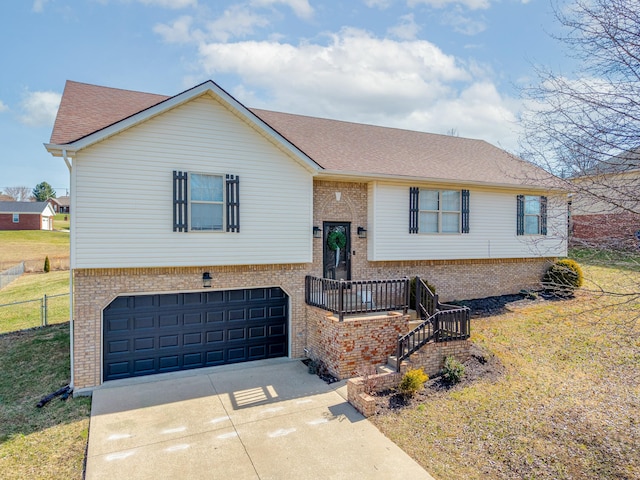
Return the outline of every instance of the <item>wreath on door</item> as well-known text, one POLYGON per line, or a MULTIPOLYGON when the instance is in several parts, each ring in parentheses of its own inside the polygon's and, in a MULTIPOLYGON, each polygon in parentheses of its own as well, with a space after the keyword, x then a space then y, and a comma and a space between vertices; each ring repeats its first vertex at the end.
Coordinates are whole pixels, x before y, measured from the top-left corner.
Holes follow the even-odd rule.
POLYGON ((346 246, 346 235, 342 231, 338 230, 333 230, 335 231, 330 232, 327 238, 327 244, 330 250, 336 251, 342 249, 346 246))

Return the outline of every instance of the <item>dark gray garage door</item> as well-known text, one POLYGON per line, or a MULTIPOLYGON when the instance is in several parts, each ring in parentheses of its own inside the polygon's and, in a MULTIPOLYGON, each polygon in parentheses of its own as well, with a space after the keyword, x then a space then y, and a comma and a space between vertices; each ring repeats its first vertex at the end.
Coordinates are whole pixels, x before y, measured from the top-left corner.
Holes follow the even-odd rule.
POLYGON ((288 354, 287 312, 288 296, 279 288, 261 288, 212 292, 125 296, 117 297, 103 312, 103 376, 105 381, 129 377, 284 356, 288 354))

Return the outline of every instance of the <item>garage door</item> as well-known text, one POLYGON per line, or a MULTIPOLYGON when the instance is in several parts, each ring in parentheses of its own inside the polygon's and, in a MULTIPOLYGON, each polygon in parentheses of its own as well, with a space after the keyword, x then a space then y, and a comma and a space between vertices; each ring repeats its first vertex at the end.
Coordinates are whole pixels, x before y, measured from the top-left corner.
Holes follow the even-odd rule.
POLYGON ((117 297, 103 312, 103 380, 109 380, 284 356, 288 355, 287 295, 278 287, 195 293, 183 293, 117 297))

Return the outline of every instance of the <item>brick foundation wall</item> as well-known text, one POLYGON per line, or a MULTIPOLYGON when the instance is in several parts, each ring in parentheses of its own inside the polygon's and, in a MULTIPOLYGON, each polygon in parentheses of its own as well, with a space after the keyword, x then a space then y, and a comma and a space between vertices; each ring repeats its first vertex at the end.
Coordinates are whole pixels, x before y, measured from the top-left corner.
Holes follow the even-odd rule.
POLYGON ((412 355, 409 360, 401 363, 401 373, 387 373, 362 376, 349 379, 347 383, 347 399, 364 417, 370 417, 376 413, 376 400, 370 393, 379 392, 395 388, 400 384, 403 375, 409 370, 422 368, 429 377, 436 377, 444 365, 444 361, 447 356, 453 356, 462 364, 470 358, 470 342, 466 340, 448 342, 430 343, 424 346, 417 352, 412 355))
POLYGON ((74 269, 73 274, 74 312, 74 388, 81 389, 99 385, 101 381, 102 310, 119 295, 128 294, 146 294, 197 291, 202 291, 202 273, 208 270, 213 278, 212 290, 224 290, 240 288, 279 286, 290 296, 290 327, 289 334, 291 345, 290 355, 295 358, 304 356, 304 348, 306 344, 306 316, 304 300, 304 276, 308 266, 304 264, 290 264, 288 265, 265 265, 218 267, 134 268, 106 269, 74 269))
POLYGON ((405 334, 408 330, 409 316, 396 313, 368 316, 346 317, 342 323, 330 313, 318 308, 307 306, 308 332, 308 342, 307 346, 310 358, 322 360, 331 374, 340 379, 348 378, 368 371, 378 365, 386 364, 388 356, 395 353, 398 334, 405 334))
POLYGON ((429 377, 436 377, 443 367, 445 358, 451 356, 462 363, 466 362, 470 357, 470 350, 471 344, 469 340, 456 340, 447 342, 438 342, 428 343, 419 350, 410 356, 410 358, 401 364, 401 372, 404 373, 409 370, 422 368, 429 377))
POLYGON ((399 373, 384 373, 349 379, 347 383, 347 396, 348 402, 354 406, 363 416, 368 417, 373 416, 376 412, 376 399, 369 394, 398 387, 403 375, 399 373))
POLYGON ((615 214, 583 215, 576 215, 572 216, 572 240, 576 243, 585 243, 605 247, 628 248, 636 249, 640 245, 640 241, 636 238, 635 233, 640 231, 640 215, 627 212, 615 214))

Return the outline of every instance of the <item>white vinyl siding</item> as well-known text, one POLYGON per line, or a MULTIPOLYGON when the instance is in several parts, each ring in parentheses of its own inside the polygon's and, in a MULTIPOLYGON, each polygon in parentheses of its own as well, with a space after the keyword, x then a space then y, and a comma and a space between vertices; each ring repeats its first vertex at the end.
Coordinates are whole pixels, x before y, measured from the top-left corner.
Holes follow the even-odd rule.
MULTIPOLYGON (((471 208, 469 233, 464 235, 417 235, 409 233, 409 186, 405 185, 377 182, 369 185, 369 217, 375 212, 375 228, 368 231, 368 257, 369 261, 440 260, 494 258, 522 258, 556 256, 566 255, 566 196, 549 197, 548 212, 548 227, 549 233, 547 237, 535 237, 536 241, 516 235, 515 192, 485 189, 471 189, 471 208)), ((423 188, 438 190, 438 186, 423 188)))
POLYGON ((311 262, 312 197, 312 178, 309 172, 263 136, 207 94, 81 151, 74 160, 73 184, 75 196, 72 235, 72 260, 74 268, 271 264, 311 262), (230 173, 241 177, 240 207, 242 230, 236 233, 221 232, 214 235, 174 232, 172 213, 172 174, 174 170, 216 175, 230 173))

